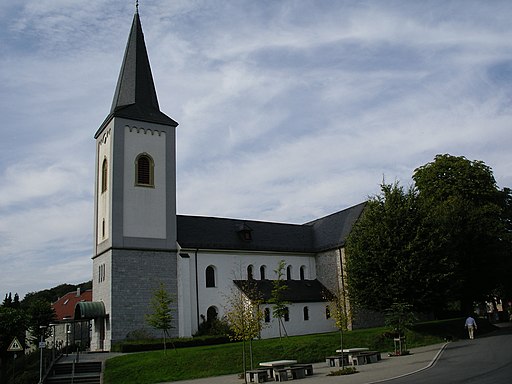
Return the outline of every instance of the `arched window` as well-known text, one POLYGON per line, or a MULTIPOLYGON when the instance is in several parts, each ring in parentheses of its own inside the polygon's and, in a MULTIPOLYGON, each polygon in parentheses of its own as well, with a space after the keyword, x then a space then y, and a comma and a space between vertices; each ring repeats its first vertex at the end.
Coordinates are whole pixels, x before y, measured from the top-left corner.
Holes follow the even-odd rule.
POLYGON ((264 311, 264 319, 265 323, 269 323, 270 321, 270 310, 269 308, 265 308, 264 311))
POLYGON ((306 305, 303 309, 303 315, 304 321, 308 321, 309 319, 309 309, 306 305))
POLYGON ((287 280, 291 280, 292 278, 292 266, 290 265, 288 265, 287 270, 287 280))
POLYGON ((260 280, 265 280, 266 276, 266 266, 264 265, 263 264, 260 268, 260 280))
POLYGON ((215 287, 215 270, 213 266, 208 266, 206 269, 205 273, 206 281, 206 287, 215 287))
POLYGON ((217 319, 218 317, 218 311, 216 307, 214 306, 210 306, 207 310, 207 322, 210 323, 217 319))
POLYGON ((106 157, 103 161, 102 165, 101 182, 101 191, 102 193, 106 191, 107 190, 108 174, 108 163, 106 157))
POLYGON ((253 266, 251 265, 250 264, 247 268, 247 279, 249 280, 253 280, 253 266))
POLYGON ((301 266, 300 269, 300 280, 305 280, 305 271, 306 267, 305 266, 301 266))
POLYGON ((135 168, 136 172, 136 185, 141 186, 150 186, 150 187, 154 186, 154 163, 152 158, 148 154, 144 153, 138 156, 136 160, 135 168))
POLYGON ((284 312, 284 321, 288 322, 290 320, 289 313, 289 308, 287 307, 285 307, 284 312))

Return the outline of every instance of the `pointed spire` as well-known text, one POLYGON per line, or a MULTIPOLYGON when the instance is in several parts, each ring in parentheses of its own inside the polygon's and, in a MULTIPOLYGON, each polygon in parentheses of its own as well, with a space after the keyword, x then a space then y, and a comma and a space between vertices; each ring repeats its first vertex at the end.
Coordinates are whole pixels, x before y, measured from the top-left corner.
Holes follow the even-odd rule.
POLYGON ((125 52, 111 108, 110 115, 114 116, 158 123, 173 126, 178 125, 175 121, 160 111, 156 92, 154 84, 140 20, 138 10, 138 0, 125 52))

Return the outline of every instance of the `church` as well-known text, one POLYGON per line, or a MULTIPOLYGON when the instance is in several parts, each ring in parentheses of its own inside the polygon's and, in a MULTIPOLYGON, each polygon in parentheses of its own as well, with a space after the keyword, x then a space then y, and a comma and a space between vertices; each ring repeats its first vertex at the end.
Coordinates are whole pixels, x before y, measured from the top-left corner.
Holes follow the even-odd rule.
MULTIPOLYGON (((75 309, 75 320, 91 320, 91 351, 106 351, 132 333, 141 331, 159 336, 145 321, 145 315, 151 312, 150 303, 156 289, 162 284, 173 297, 172 312, 174 320, 171 337, 190 337, 196 332, 202 322, 223 317, 229 293, 239 289, 251 301, 251 292, 244 292, 243 281, 251 279, 263 299, 264 325, 260 337, 266 338, 279 336, 279 327, 268 301, 279 264, 284 263, 283 275, 288 288, 285 292, 287 307, 284 323, 287 335, 297 335, 335 331, 336 327, 328 309, 327 292, 338 292, 345 287, 345 240, 364 209, 364 203, 303 224, 294 224, 214 217, 178 215, 176 211, 176 145, 175 133, 178 123, 160 110, 138 11, 134 15, 110 112, 94 135, 96 141, 94 217, 93 280, 92 302, 79 302, 75 309)), ((352 325, 357 328, 359 319, 352 319, 352 325)))

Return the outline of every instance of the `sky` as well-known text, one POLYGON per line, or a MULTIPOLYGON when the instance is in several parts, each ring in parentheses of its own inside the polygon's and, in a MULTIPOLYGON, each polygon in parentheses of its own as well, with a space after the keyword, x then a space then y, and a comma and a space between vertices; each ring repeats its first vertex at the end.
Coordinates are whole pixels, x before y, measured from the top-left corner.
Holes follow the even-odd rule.
MULTIPOLYGON (((512 186, 512 1, 448 1, 208 0, 140 0, 139 11, 161 110, 179 123, 177 130, 177 213, 293 223, 304 223, 349 207, 378 194, 383 180, 409 186, 414 169, 433 160, 437 154, 449 154, 482 161, 492 169, 499 188, 512 186)), ((19 0, 0 2, 0 136, 0 300, 9 292, 23 295, 65 283, 81 283, 92 278, 93 218, 95 141, 93 136, 109 112, 134 12, 136 1, 104 0, 19 0)))

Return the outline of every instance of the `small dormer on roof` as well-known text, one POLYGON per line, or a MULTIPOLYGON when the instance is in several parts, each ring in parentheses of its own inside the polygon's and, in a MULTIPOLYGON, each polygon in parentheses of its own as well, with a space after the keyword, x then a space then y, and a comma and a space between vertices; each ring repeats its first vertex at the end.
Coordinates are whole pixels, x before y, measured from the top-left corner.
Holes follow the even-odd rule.
POLYGON ((252 241, 252 233, 253 229, 250 227, 244 222, 238 225, 237 232, 239 236, 243 241, 247 242, 252 241))

